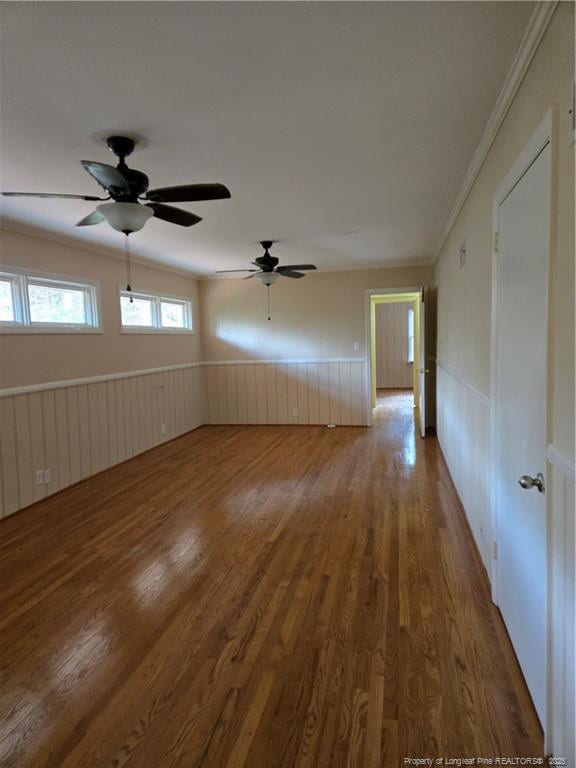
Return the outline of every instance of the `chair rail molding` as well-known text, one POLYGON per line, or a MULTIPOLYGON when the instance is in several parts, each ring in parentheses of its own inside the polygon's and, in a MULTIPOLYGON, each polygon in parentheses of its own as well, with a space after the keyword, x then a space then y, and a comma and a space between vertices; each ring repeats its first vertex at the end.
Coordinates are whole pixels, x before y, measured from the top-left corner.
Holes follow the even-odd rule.
POLYGON ((490 396, 481 391, 465 377, 452 368, 439 358, 436 361, 438 367, 454 379, 469 389, 473 395, 481 401, 484 405, 489 406, 490 404, 490 396))
POLYGON ((130 370, 126 371, 79 378, 56 381, 52 381, 31 385, 0 389, 0 398, 9 397, 43 391, 66 388, 128 378, 143 376, 190 368, 200 367, 202 362, 190 362, 186 363, 150 368, 146 369, 130 370))
POLYGON ((573 483, 576 483, 576 461, 568 456, 558 448, 552 444, 547 445, 547 456, 549 463, 558 469, 567 479, 573 483))

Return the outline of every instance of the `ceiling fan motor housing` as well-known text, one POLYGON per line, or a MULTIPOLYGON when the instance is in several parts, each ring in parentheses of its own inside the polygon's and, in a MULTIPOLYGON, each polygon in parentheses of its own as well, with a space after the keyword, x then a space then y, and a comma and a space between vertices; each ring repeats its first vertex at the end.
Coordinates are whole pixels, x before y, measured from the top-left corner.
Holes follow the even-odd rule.
POLYGON ((121 160, 133 153, 135 146, 135 141, 129 137, 119 136, 110 136, 107 140, 107 145, 112 152, 121 160))
POLYGON ((137 202, 138 198, 145 194, 149 185, 149 180, 147 175, 140 171, 128 167, 125 162, 125 158, 131 154, 135 147, 135 141, 129 137, 121 136, 112 136, 107 139, 107 144, 112 153, 120 159, 117 168, 122 174, 128 184, 130 191, 111 188, 108 190, 114 200, 120 202, 137 202))
POLYGON ((140 171, 119 165, 119 170, 121 171, 129 185, 130 189, 130 193, 128 194, 122 193, 114 198, 118 200, 136 202, 138 198, 144 195, 148 188, 149 184, 149 179, 147 175, 140 171))
POLYGON ((266 240, 264 241, 260 241, 261 246, 263 247, 265 252, 264 255, 256 258, 254 263, 258 266, 265 272, 272 272, 279 262, 279 258, 273 257, 269 252, 269 250, 276 241, 266 240))

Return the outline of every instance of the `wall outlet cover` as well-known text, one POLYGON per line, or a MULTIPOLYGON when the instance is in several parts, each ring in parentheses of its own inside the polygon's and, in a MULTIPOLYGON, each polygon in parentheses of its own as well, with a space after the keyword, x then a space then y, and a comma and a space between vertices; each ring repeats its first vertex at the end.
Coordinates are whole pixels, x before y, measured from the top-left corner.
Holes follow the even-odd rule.
POLYGON ((44 474, 43 481, 44 479, 44 484, 49 484, 51 481, 51 469, 49 468, 44 470, 44 474))
POLYGON ((295 408, 292 408, 292 416, 298 416, 299 414, 299 409, 297 407, 293 407, 295 408))
POLYGON ((36 485, 40 485, 44 484, 44 474, 43 470, 37 470, 35 473, 35 481, 36 485))

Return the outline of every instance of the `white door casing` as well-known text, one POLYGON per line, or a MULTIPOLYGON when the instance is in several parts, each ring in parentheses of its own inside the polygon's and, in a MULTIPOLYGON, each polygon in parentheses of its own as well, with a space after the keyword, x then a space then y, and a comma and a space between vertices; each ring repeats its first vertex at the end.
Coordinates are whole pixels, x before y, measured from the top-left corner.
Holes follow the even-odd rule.
POLYGON ((427 365, 426 336, 426 308, 425 304, 426 298, 426 289, 422 288, 419 318, 419 357, 418 361, 419 371, 419 427, 421 437, 426 438, 426 374, 428 370, 427 365))
POLYGON ((497 192, 494 207, 495 232, 493 285, 494 289, 492 351, 493 372, 492 393, 493 416, 492 427, 494 470, 494 537, 497 544, 497 561, 494 573, 494 597, 501 611, 542 724, 546 728, 547 692, 547 497, 536 488, 524 489, 517 482, 522 475, 546 475, 547 421, 547 387, 548 281, 550 238, 550 119, 549 115, 536 132, 497 192))

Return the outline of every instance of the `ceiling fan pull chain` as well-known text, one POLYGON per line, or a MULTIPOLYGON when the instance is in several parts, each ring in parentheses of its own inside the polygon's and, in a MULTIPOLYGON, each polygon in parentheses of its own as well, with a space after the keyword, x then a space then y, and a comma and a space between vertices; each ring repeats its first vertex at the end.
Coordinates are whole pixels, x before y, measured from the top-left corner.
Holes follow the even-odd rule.
MULTIPOLYGON (((126 291, 131 293, 132 290, 131 285, 131 264, 130 257, 129 238, 129 234, 125 232, 125 250, 126 264, 127 280, 126 291)), ((128 301, 133 304, 133 298, 131 294, 128 301)))
POLYGON ((269 321, 271 320, 270 313, 270 285, 267 285, 267 313, 268 315, 267 320, 269 321))

